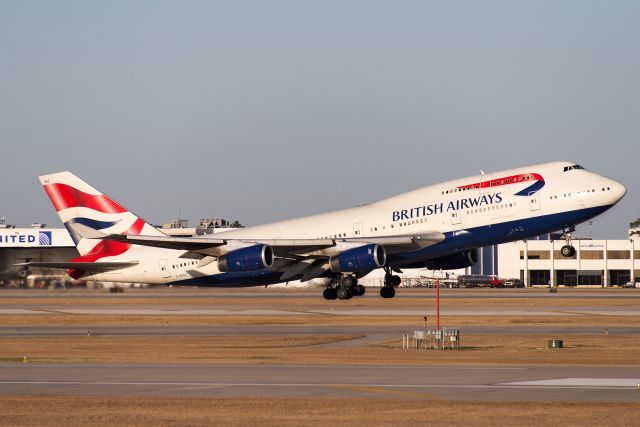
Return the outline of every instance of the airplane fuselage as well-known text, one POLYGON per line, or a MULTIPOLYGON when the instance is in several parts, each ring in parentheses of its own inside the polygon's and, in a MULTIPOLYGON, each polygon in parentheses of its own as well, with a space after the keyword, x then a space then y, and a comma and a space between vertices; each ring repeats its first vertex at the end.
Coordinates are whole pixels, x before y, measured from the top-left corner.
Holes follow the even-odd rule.
MULTIPOLYGON (((609 209, 623 197, 626 191, 623 185, 615 181, 588 171, 571 162, 554 162, 448 181, 419 189, 363 206, 214 234, 218 238, 241 239, 332 239, 338 242, 358 238, 382 238, 386 236, 411 236, 440 231, 445 237, 441 242, 418 250, 394 254, 388 258, 388 264, 397 266, 410 265, 464 250, 528 238, 585 222, 609 209)), ((249 286, 282 282, 280 272, 267 269, 238 273, 221 273, 215 261, 200 267, 197 259, 184 258, 186 251, 138 246, 134 245, 125 253, 112 259, 120 261, 137 260, 138 265, 116 272, 96 274, 83 278, 89 280, 140 282, 157 284, 228 286, 249 286)))

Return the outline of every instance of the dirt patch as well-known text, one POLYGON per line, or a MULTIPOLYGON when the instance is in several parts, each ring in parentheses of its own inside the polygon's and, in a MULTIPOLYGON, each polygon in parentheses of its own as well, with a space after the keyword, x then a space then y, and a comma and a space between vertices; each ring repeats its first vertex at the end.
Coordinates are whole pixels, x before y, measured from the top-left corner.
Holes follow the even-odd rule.
POLYGON ((278 361, 280 357, 290 351, 316 345, 361 338, 361 335, 311 336, 294 336, 113 336, 43 337, 8 337, 0 338, 0 361, 22 360, 25 356, 29 362, 88 362, 97 363, 106 362, 117 363, 134 362, 139 363, 172 362, 184 363, 225 362, 236 361, 240 363, 258 360, 278 361))

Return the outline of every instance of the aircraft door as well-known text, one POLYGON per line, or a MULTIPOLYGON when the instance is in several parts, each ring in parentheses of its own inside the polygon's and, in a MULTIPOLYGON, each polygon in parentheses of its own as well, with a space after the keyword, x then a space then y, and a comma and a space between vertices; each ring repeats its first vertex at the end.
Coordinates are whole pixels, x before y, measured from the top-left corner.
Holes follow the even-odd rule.
POLYGON ((490 192, 491 190, 491 180, 492 174, 483 174, 481 176, 479 192, 481 194, 486 194, 490 192))
POLYGON ((167 259, 160 259, 159 262, 160 273, 162 278, 169 278, 171 277, 171 273, 169 267, 167 259))
POLYGON ((362 237, 363 235, 363 222, 353 223, 353 231, 354 237, 362 237))
POLYGON ((462 229, 461 218, 461 212, 459 211, 451 211, 450 214, 451 223, 454 231, 458 231, 462 229))
POLYGON ((451 211, 453 212, 450 212, 451 221, 452 225, 456 225, 461 223, 461 220, 460 213, 456 211, 451 211))
POLYGON ((534 192, 530 192, 529 195, 529 203, 530 211, 533 213, 539 213, 540 208, 541 208, 540 204, 540 200, 538 192, 534 192))

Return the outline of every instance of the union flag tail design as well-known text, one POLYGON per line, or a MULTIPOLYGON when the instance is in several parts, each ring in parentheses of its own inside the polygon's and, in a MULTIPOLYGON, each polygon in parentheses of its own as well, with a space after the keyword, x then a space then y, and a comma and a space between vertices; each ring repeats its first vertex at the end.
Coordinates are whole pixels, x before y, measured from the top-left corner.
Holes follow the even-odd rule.
POLYGON ((102 258, 118 256, 130 249, 131 245, 127 243, 82 238, 71 225, 80 224, 107 234, 118 234, 164 236, 164 234, 148 223, 79 178, 70 172, 67 171, 38 177, 63 223, 74 241, 81 256, 72 261, 85 262, 94 262, 102 258))

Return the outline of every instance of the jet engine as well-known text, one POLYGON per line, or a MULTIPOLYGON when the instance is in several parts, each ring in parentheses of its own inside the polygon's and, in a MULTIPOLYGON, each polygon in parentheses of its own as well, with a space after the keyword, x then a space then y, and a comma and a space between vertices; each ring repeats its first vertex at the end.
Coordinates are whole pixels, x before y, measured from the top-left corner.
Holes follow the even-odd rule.
POLYGON ((331 271, 335 273, 342 272, 355 272, 372 270, 384 266, 386 262, 386 252, 383 246, 376 244, 369 244, 344 251, 341 253, 330 258, 330 265, 331 271))
POLYGON ((218 269, 222 272, 242 272, 253 271, 271 267, 274 261, 274 252, 270 245, 259 244, 253 246, 236 249, 218 258, 218 269))
POLYGON ((478 253, 477 249, 468 250, 438 258, 427 260, 425 264, 427 269, 432 270, 454 270, 468 267, 476 263, 478 259, 478 253))

